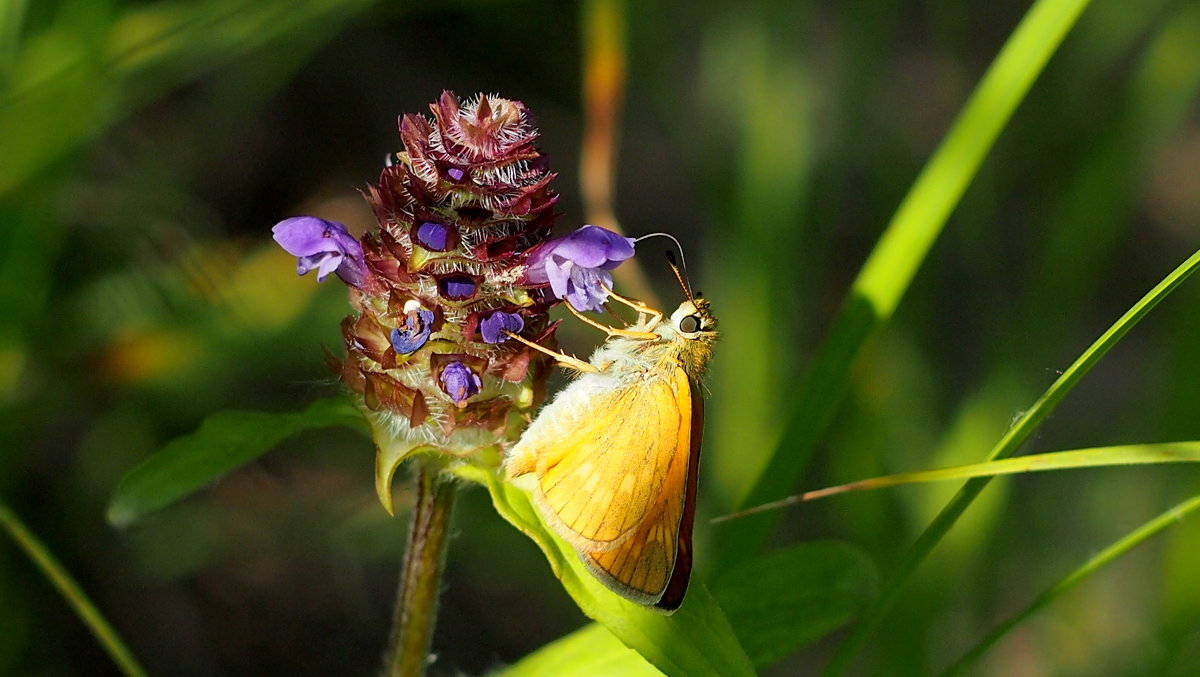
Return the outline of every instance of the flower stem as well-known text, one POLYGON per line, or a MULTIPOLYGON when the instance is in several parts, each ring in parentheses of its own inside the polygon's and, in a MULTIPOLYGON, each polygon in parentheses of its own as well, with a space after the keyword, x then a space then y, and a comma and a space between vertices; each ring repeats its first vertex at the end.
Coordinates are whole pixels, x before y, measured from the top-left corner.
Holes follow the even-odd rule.
POLYGON ((450 519, 456 492, 454 481, 429 465, 422 465, 416 477, 417 491, 393 618, 391 641, 386 661, 385 677, 419 677, 424 674, 435 620, 450 519))

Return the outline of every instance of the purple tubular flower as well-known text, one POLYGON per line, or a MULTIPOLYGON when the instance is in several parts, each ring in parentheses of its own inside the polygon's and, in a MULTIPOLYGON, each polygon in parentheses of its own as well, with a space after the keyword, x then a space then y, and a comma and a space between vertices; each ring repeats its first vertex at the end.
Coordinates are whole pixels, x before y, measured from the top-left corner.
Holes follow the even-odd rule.
POLYGON ((406 355, 414 352, 421 348, 427 341, 431 333, 431 326, 434 319, 434 314, 431 310, 417 309, 407 313, 404 328, 393 329, 390 335, 390 342, 396 353, 406 355))
POLYGON ((480 332, 485 342, 491 344, 496 344, 504 341, 509 338, 504 332, 518 333, 524 329, 524 321, 520 315, 502 311, 495 311, 480 322, 480 332))
POLYGON ((459 407, 463 406, 467 399, 479 393, 482 385, 480 377, 460 361, 453 361, 444 367, 439 378, 442 388, 459 407))
POLYGON ((366 275, 362 246, 340 223, 309 216, 287 218, 276 224, 272 230, 275 241, 290 254, 298 257, 297 272, 301 276, 316 268, 318 282, 322 281, 333 271, 348 285, 360 288, 366 275))
POLYGON ((597 226, 585 225, 566 236, 549 241, 532 252, 527 261, 526 279, 536 284, 549 284, 556 298, 565 299, 578 310, 600 310, 607 299, 613 281, 610 271, 634 254, 634 240, 597 226))

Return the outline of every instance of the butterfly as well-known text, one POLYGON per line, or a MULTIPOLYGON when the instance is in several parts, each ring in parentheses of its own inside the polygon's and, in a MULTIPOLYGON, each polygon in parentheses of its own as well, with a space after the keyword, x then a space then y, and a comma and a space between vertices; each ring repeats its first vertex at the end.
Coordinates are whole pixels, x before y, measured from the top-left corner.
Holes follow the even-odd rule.
POLYGON ((547 523, 573 547, 587 569, 610 590, 631 601, 671 613, 679 607, 686 593, 692 565, 692 539, 703 414, 699 381, 712 354, 716 322, 704 298, 693 298, 684 284, 688 298, 668 317, 638 301, 610 295, 638 311, 638 321, 628 328, 609 327, 572 310, 580 319, 610 334, 587 362, 534 345, 581 373, 543 408, 504 460, 508 479, 530 474, 534 476, 533 500, 547 523))

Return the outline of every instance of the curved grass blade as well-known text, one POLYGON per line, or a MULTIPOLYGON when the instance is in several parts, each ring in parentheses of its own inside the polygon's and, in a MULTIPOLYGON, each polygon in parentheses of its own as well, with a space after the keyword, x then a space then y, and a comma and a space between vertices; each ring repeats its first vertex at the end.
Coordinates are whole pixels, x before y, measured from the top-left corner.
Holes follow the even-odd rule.
POLYGON ((192 493, 228 472, 257 459, 288 437, 308 429, 343 426, 366 432, 366 423, 356 408, 344 397, 316 400, 303 411, 279 413, 236 411, 222 411, 207 417, 196 432, 175 439, 124 476, 119 484, 107 511, 107 520, 115 526, 123 527, 192 493))
POLYGON ((652 665, 667 675, 714 676, 755 675, 755 670, 720 606, 701 582, 693 578, 684 604, 671 617, 630 602, 609 591, 588 572, 571 547, 544 524, 526 491, 501 480, 492 472, 478 466, 463 464, 451 470, 459 477, 486 486, 496 509, 504 519, 527 535, 539 546, 562 585, 585 614, 602 625, 625 645, 636 651, 652 665))
POLYGON ((1036 454, 980 463, 877 477, 807 492, 713 519, 711 523, 720 523, 754 514, 844 493, 885 488, 905 484, 987 477, 1054 470, 1186 462, 1200 462, 1200 441, 1101 447, 1036 454))
MULTIPOLYGON (((835 318, 828 337, 797 390, 799 394, 784 429, 781 441, 740 507, 756 505, 789 493, 824 430, 828 427, 846 389, 849 372, 864 344, 891 316, 929 250, 999 134, 1089 0, 1037 0, 1003 47, 940 145, 911 188, 853 284, 851 292, 835 318)), ((747 519, 737 530, 726 533, 718 554, 725 565, 759 550, 774 521, 769 515, 747 519)))
MULTIPOLYGON (((1078 381, 1152 309, 1200 267, 1200 251, 1197 251, 1167 276, 1111 326, 1070 366, 1014 424, 986 457, 988 461, 1011 456, 1078 381)), ((886 584, 881 595, 864 616, 863 620, 842 644, 825 670, 823 674, 841 674, 872 630, 878 625, 921 562, 943 537, 990 480, 985 477, 969 479, 921 535, 900 561, 891 580, 886 584)))
POLYGON ((129 677, 143 677, 147 674, 117 633, 66 569, 48 549, 20 520, 4 503, 0 501, 0 525, 49 581, 54 586, 122 672, 129 677))
POLYGON ((1139 527, 1091 558, 1082 566, 1037 596, 1028 606, 999 625, 978 644, 947 669, 944 675, 956 675, 967 674, 970 667, 1000 639, 1012 629, 1092 574, 1156 534, 1177 523, 1190 513, 1200 508, 1200 495, 1184 501, 1139 527))

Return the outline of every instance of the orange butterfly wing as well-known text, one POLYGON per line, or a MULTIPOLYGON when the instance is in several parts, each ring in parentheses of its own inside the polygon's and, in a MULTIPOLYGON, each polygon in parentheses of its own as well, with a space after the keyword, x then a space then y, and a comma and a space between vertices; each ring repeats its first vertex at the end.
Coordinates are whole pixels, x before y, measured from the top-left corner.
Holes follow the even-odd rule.
POLYGON ((572 411, 561 435, 536 440, 541 448, 532 449, 537 458, 538 489, 534 497, 549 523, 572 544, 589 570, 610 589, 636 602, 673 610, 681 603, 691 569, 691 541, 702 410, 683 369, 675 365, 665 378, 648 378, 617 389, 592 401, 588 411, 572 411))

